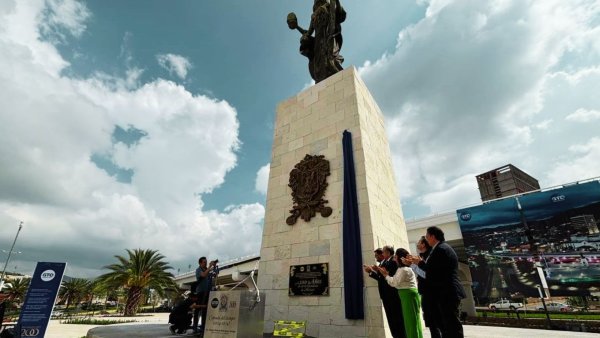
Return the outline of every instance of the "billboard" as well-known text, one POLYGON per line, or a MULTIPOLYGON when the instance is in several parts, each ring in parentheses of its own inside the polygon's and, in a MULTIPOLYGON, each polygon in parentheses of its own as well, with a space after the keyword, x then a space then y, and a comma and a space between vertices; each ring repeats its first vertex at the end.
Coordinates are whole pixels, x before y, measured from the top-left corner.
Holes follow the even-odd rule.
POLYGON ((66 265, 66 263, 38 262, 29 286, 20 314, 17 327, 17 337, 44 337, 51 315, 52 310, 59 290, 66 265))
POLYGON ((456 210, 472 276, 474 296, 483 302, 501 298, 534 297, 538 296, 537 285, 542 285, 536 267, 542 267, 551 296, 584 296, 600 292, 600 232, 598 228, 600 221, 600 181, 594 181, 580 184, 575 184, 552 190, 513 196, 500 200, 488 202, 478 206, 456 210))

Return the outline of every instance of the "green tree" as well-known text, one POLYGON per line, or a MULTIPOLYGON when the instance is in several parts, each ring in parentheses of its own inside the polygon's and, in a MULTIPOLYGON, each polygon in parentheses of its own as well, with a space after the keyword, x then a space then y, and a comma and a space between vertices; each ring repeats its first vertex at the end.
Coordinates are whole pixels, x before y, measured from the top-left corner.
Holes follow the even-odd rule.
POLYGON ((31 281, 31 278, 23 278, 19 279, 13 279, 8 283, 4 292, 8 295, 8 299, 12 302, 18 304, 22 303, 26 294, 31 281))
POLYGON ((166 258, 160 254, 155 250, 148 249, 144 250, 140 249, 131 250, 127 249, 128 257, 116 255, 118 263, 103 267, 111 271, 98 277, 99 282, 110 288, 118 288, 122 287, 126 289, 127 294, 124 312, 124 316, 132 316, 136 314, 144 289, 149 288, 155 289, 160 296, 164 295, 165 290, 172 289, 177 289, 177 285, 173 280, 174 275, 166 270, 173 269, 162 259, 166 258))
POLYGON ((96 279, 93 284, 93 290, 94 294, 100 296, 104 298, 104 308, 106 309, 109 298, 111 298, 116 299, 118 292, 118 290, 116 290, 107 286, 103 283, 96 279))
POLYGON ((91 289, 91 283, 89 280, 81 278, 74 278, 68 281, 63 281, 59 293, 60 298, 65 301, 66 305, 67 310, 72 303, 78 304, 81 300, 85 300, 87 296, 91 289))

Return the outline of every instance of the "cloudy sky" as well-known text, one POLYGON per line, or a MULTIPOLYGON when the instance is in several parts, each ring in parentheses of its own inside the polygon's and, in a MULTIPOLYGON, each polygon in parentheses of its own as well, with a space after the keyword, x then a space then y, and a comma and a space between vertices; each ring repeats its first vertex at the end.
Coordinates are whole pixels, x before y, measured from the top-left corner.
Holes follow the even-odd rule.
MULTIPOLYGON (((68 261, 67 274, 78 277, 94 276, 126 248, 154 248, 164 254, 176 270, 186 271, 201 254, 224 260, 259 252, 275 105, 311 84, 305 58, 298 54, 298 35, 284 24, 287 13, 294 10, 305 27, 311 13, 311 1, 280 0, 150 1, 0 0, 0 248, 8 251, 20 221, 25 222, 9 269, 31 274, 35 261, 68 261)), ((343 26, 345 66, 355 65, 385 114, 401 201, 407 219, 478 203, 479 197, 474 175, 510 162, 538 178, 544 187, 600 175, 600 1, 557 1, 341 0, 349 15, 343 26)))

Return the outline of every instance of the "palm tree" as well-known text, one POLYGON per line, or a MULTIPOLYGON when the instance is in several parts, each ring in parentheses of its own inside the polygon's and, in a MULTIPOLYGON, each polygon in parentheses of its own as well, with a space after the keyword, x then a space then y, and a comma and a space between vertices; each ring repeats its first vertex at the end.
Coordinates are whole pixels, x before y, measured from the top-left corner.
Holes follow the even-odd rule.
POLYGON ((111 291, 114 292, 114 290, 107 288, 104 284, 100 282, 97 279, 93 281, 93 291, 95 295, 97 295, 101 296, 105 298, 104 307, 105 308, 106 308, 106 304, 108 300, 108 297, 111 291))
POLYGON ((74 303, 77 304, 84 298, 91 288, 91 283, 89 280, 81 278, 74 278, 68 281, 64 281, 61 286, 59 294, 61 298, 66 302, 66 309, 68 309, 70 305, 74 303))
POLYGON ((13 302, 19 304, 23 301, 28 289, 31 279, 29 278, 23 278, 19 279, 15 279, 11 280, 9 284, 8 283, 5 291, 8 296, 8 299, 13 302))
POLYGON ((155 289, 160 296, 164 296, 164 291, 168 289, 176 289, 177 285, 173 280, 174 275, 166 270, 172 269, 167 262, 163 261, 164 257, 155 250, 148 249, 144 250, 140 249, 131 250, 127 249, 128 257, 115 255, 119 263, 103 267, 112 271, 98 277, 98 281, 108 287, 115 288, 124 287, 127 291, 127 297, 124 312, 124 316, 131 316, 135 315, 138 309, 138 305, 144 289, 149 288, 155 289))

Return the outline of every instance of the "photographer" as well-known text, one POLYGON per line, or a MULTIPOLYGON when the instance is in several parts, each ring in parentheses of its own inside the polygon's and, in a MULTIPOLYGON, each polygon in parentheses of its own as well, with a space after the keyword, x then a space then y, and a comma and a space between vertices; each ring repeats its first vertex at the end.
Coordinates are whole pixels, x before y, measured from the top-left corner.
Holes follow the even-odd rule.
MULTIPOLYGON (((208 304, 208 298, 210 290, 209 276, 215 269, 218 260, 212 261, 207 267, 207 260, 204 256, 199 259, 199 266, 196 270, 196 282, 197 284, 195 292, 199 298, 199 304, 204 305, 208 304)), ((193 326, 194 333, 203 332, 205 327, 207 310, 206 307, 195 309, 193 319, 193 326), (198 328, 198 322, 200 311, 202 312, 202 319, 200 328, 198 328)))

